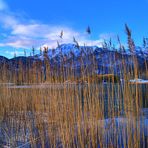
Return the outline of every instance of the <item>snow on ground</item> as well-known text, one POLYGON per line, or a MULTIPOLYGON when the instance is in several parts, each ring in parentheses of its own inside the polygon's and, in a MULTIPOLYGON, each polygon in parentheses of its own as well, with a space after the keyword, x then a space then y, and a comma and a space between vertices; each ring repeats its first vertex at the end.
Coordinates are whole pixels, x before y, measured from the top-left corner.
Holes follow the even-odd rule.
MULTIPOLYGON (((130 133, 134 135, 136 133, 140 134, 140 136, 143 143, 143 135, 147 140, 148 136, 148 116, 147 118, 148 112, 148 108, 142 108, 140 112, 141 115, 140 115, 139 119, 137 119, 133 117, 127 118, 129 117, 118 117, 99 120, 96 122, 95 122, 92 120, 89 121, 89 128, 97 126, 99 134, 103 139, 102 140, 104 141, 100 141, 105 145, 111 142, 116 145, 113 146, 117 146, 124 147, 124 142, 129 140, 130 133), (119 142, 115 143, 113 143, 117 140, 119 142)), ((19 130, 19 136, 18 140, 21 140, 17 142, 18 144, 18 146, 26 145, 30 145, 29 138, 29 136, 30 134, 28 129, 23 129, 23 128, 19 130), (27 134, 26 133, 24 138, 24 133, 24 132, 28 133, 27 134)), ((4 140, 6 144, 8 144, 7 137, 8 139, 7 135, 4 130, 3 130, 6 124, 4 122, 3 126, 4 127, 0 126, 0 138, 4 140)), ((83 130, 85 123, 83 122, 79 124, 76 124, 75 129, 77 134, 78 126, 80 126, 83 130)), ((45 119, 48 118, 48 114, 41 114, 41 115, 44 119, 43 119, 45 123, 47 122, 45 119)), ((31 112, 28 113, 28 118, 32 120, 33 120, 31 112)), ((10 135, 12 136, 11 138, 12 142, 14 139, 15 142, 15 133, 10 135)), ((15 132, 15 130, 10 131, 13 132, 15 132)), ((40 115, 40 113, 36 113, 39 115, 40 115)), ((16 120, 17 119, 13 120, 16 121, 16 120)))
POLYGON ((131 83, 133 83, 144 84, 148 84, 148 80, 138 79, 134 79, 129 81, 131 83))

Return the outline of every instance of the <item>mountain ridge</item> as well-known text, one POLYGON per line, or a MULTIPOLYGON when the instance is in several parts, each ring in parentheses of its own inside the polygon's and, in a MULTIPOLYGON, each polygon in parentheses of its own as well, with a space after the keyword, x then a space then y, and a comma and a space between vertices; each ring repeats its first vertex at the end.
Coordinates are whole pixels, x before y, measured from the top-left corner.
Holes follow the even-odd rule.
POLYGON ((51 67, 53 67, 58 65, 60 68, 61 63, 64 64, 64 67, 69 67, 71 66, 75 68, 79 68, 80 67, 82 63, 81 64, 82 60, 85 66, 91 66, 92 62, 91 59, 94 58, 97 64, 99 73, 105 73, 109 73, 109 69, 112 68, 114 72, 115 73, 116 73, 122 64, 122 60, 124 59, 126 65, 130 65, 133 64, 132 57, 137 57, 139 68, 143 68, 144 70, 144 64, 148 64, 148 48, 136 47, 134 51, 130 52, 128 49, 124 51, 119 50, 112 48, 102 48, 95 46, 78 46, 74 44, 64 44, 60 45, 55 49, 49 49, 45 52, 46 51, 43 51, 39 54, 33 55, 35 56, 31 56, 25 57, 27 56, 21 56, 15 57, 11 59, 5 58, 7 57, 0 56, 0 65, 8 63, 10 69, 16 69, 13 67, 19 67, 20 63, 24 65, 25 66, 30 64, 31 66, 29 67, 32 67, 33 63, 37 62, 43 65, 44 68, 45 61, 49 60, 51 67), (104 72, 100 71, 102 66, 105 70, 104 72), (72 63, 74 64, 69 64, 72 63))

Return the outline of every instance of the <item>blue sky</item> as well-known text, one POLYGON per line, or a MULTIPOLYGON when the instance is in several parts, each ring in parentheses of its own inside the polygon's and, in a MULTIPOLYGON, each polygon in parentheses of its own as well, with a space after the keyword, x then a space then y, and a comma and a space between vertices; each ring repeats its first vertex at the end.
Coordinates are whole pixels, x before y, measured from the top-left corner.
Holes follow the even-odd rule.
POLYGON ((102 41, 105 39, 107 40, 111 37, 114 41, 115 45, 117 44, 116 39, 116 35, 119 35, 124 45, 126 42, 126 38, 124 28, 124 24, 127 23, 132 30, 133 37, 137 45, 142 45, 142 37, 148 37, 148 0, 0 0, 0 54, 10 58, 14 56, 14 51, 18 55, 23 55, 25 49, 28 55, 33 45, 36 49, 36 52, 38 52, 39 47, 48 46, 51 48, 57 47, 56 46, 57 39, 61 43, 68 43, 72 42, 74 35, 80 44, 95 45, 101 46, 102 41), (88 25, 91 27, 92 33, 90 36, 86 34, 85 30, 88 25), (63 29, 64 33, 63 40, 61 40, 58 36, 63 29))

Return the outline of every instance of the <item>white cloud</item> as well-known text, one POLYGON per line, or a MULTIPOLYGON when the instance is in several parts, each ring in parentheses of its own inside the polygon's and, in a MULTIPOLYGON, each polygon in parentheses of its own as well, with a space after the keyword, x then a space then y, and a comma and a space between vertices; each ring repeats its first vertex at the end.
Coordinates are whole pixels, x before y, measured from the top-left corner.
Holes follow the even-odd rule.
POLYGON ((6 3, 5 4, 4 0, 0 0, 0 11, 2 11, 8 9, 8 7, 6 3))
POLYGON ((5 51, 5 53, 12 56, 17 55, 24 55, 24 52, 20 51, 5 51))
MULTIPOLYGON (((0 47, 10 46, 11 47, 19 49, 20 48, 25 48, 27 49, 32 47, 32 46, 40 48, 38 47, 46 45, 50 48, 54 48, 57 47, 57 40, 60 44, 65 43, 72 43, 73 41, 73 37, 75 37, 79 44, 82 45, 86 44, 87 45, 93 45, 102 46, 102 42, 103 35, 100 36, 100 39, 95 40, 91 40, 88 36, 88 35, 75 30, 67 26, 61 25, 54 25, 39 23, 37 21, 24 19, 26 21, 22 21, 20 17, 16 16, 15 13, 10 12, 0 11, 0 23, 2 26, 6 31, 6 38, 2 41, 0 41, 0 47), (62 40, 59 36, 62 29, 64 31, 63 38, 62 40)), ((6 10, 7 6, 4 2, 3 0, 0 0, 0 10, 6 10)))
POLYGON ((18 23, 17 19, 12 15, 7 13, 1 12, 0 15, 0 21, 4 28, 8 29, 12 29, 15 28, 15 27, 18 23))
POLYGON ((117 35, 113 33, 103 33, 99 35, 99 39, 100 38, 104 40, 109 40, 111 38, 112 39, 117 38, 117 35))
POLYGON ((31 39, 30 41, 28 40, 23 41, 25 40, 16 40, 14 41, 1 44, 0 45, 1 46, 8 46, 16 48, 27 48, 31 43, 32 45, 32 43, 31 39))
POLYGON ((28 21, 30 22, 23 24, 25 23, 20 22, 16 17, 8 15, 4 16, 6 17, 0 17, 4 27, 6 28, 4 29, 9 29, 10 31, 9 37, 6 40, 4 46, 11 46, 17 48, 29 48, 33 46, 39 47, 40 46, 45 45, 45 44, 49 46, 49 48, 55 48, 57 45, 57 41, 62 44, 63 43, 72 43, 73 41, 73 37, 75 37, 78 41, 80 45, 84 45, 84 43, 88 45, 102 45, 99 43, 103 41, 101 40, 90 40, 88 39, 86 34, 81 33, 69 27, 65 26, 52 26, 48 24, 37 23, 33 21, 28 21), (59 36, 62 29, 64 31, 63 38, 62 40, 59 36))

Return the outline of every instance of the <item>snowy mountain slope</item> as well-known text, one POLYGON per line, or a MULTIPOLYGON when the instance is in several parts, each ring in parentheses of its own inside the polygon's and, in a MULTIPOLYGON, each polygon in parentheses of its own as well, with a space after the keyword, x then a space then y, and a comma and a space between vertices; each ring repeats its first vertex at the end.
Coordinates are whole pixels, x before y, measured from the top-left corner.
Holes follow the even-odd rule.
MULTIPOLYGON (((103 59, 104 58, 108 59, 109 53, 114 54, 118 54, 119 56, 119 54, 123 56, 131 56, 135 55, 140 58, 144 58, 148 59, 148 48, 137 47, 136 46, 135 51, 131 52, 127 48, 127 50, 124 51, 126 52, 122 52, 118 50, 112 49, 106 49, 100 48, 96 46, 81 46, 77 47, 77 45, 73 44, 63 44, 61 45, 55 49, 49 49, 48 52, 48 56, 50 59, 58 57, 60 58, 62 56, 67 56, 67 58, 71 58, 74 54, 75 57, 84 56, 85 56, 92 53, 93 54, 95 55, 97 59, 102 58, 102 57, 102 55, 104 56, 103 59)), ((43 59, 43 55, 36 55, 41 59, 43 59)))
POLYGON ((133 63, 133 57, 137 57, 138 64, 140 68, 144 68, 145 63, 148 64, 148 48, 136 47, 135 51, 131 52, 129 51, 131 50, 125 50, 124 52, 119 50, 103 48, 100 48, 96 46, 78 46, 74 44, 62 44, 60 46, 53 50, 54 49, 48 49, 48 52, 40 54, 34 55, 36 56, 22 57, 17 57, 12 59, 8 59, 4 57, 0 57, 0 64, 4 63, 4 62, 8 64, 10 69, 16 69, 13 67, 19 67, 19 63, 22 63, 24 66, 29 65, 32 67, 33 63, 37 62, 43 65, 44 68, 44 62, 47 58, 52 68, 56 65, 60 66, 61 62, 66 67, 79 68, 83 64, 84 66, 91 67, 92 63, 92 58, 94 58, 97 64, 99 73, 109 73, 109 70, 112 69, 112 72, 118 73, 118 69, 121 69, 122 63, 124 58, 125 65, 132 65, 133 63), (103 69, 104 71, 101 70, 103 69))

